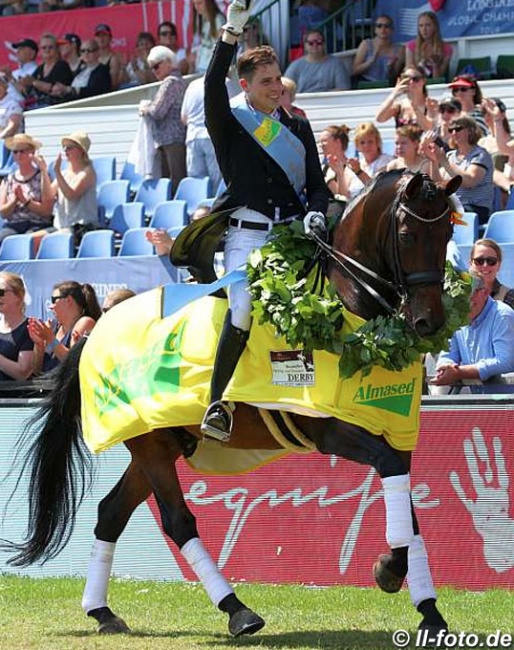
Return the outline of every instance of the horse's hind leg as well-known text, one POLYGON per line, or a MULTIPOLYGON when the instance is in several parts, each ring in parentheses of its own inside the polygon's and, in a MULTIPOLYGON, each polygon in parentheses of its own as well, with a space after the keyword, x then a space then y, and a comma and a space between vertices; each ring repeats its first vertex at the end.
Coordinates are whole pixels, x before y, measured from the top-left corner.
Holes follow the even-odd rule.
POLYGON ((82 606, 87 615, 95 619, 98 623, 98 633, 104 634, 126 633, 130 631, 126 623, 112 612, 108 605, 108 586, 113 562, 116 543, 126 526, 131 516, 137 507, 151 495, 151 487, 145 473, 132 461, 121 479, 111 491, 100 503, 98 507, 98 518, 95 530, 95 540, 93 544, 82 601, 82 606))
POLYGON ((229 615, 229 632, 234 636, 255 633, 265 625, 264 620, 240 601, 204 547, 199 537, 195 518, 185 502, 175 465, 176 460, 182 455, 175 436, 158 431, 126 442, 134 459, 143 467, 155 495, 161 516, 163 530, 178 547, 181 553, 201 582, 214 605, 229 615))

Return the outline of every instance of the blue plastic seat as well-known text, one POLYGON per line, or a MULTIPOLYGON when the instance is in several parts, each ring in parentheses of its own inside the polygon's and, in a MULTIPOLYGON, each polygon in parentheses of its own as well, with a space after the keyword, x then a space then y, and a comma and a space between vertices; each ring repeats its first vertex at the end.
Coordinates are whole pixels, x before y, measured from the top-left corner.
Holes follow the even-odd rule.
POLYGON ((130 185, 128 180, 113 180, 103 182, 98 189, 98 198, 97 196, 99 215, 99 221, 101 225, 107 225, 108 221, 112 218, 115 208, 122 203, 127 203, 129 200, 130 185))
POLYGON ((173 227, 179 226, 182 227, 187 224, 187 205, 185 200, 171 200, 157 205, 149 225, 152 228, 164 229, 167 230, 173 227))
POLYGON ((176 227, 169 228, 167 231, 168 233, 173 239, 177 237, 179 233, 183 230, 184 226, 174 226, 176 227))
POLYGON ((95 258, 110 257, 114 256, 114 231, 105 229, 103 230, 95 230, 86 232, 81 240, 77 254, 77 258, 95 258))
POLYGON ((514 287, 514 243, 501 243, 502 257, 502 263, 498 274, 498 278, 500 282, 509 287, 514 287))
POLYGON ((506 243, 514 243, 514 210, 503 210, 491 214, 486 225, 484 233, 484 238, 490 238, 501 244, 506 243))
POLYGON ((97 186, 98 186, 107 181, 113 181, 116 177, 116 158, 113 156, 101 156, 99 157, 91 158, 91 161, 95 170, 97 179, 97 186))
POLYGON ((505 207, 506 210, 510 210, 514 209, 514 185, 511 185, 510 191, 508 195, 507 201, 505 207))
POLYGON ((74 257, 73 235, 69 232, 57 232, 55 233, 50 233, 43 238, 36 256, 36 259, 40 260, 57 259, 69 259, 74 257))
POLYGON ((34 258, 34 238, 29 234, 21 234, 17 235, 11 235, 5 238, 2 243, 0 249, 0 260, 5 261, 14 261, 29 260, 34 258))
POLYGON ((211 197, 210 177, 197 178, 187 177, 180 181, 175 194, 175 200, 181 199, 186 201, 188 214, 191 216, 200 204, 200 203, 211 197))
POLYGON ((116 233, 122 235, 129 229, 140 228, 144 226, 144 207, 143 203, 137 202, 129 203, 123 203, 115 207, 112 217, 108 223, 108 227, 116 233))
POLYGON ((466 225, 460 224, 454 224, 453 238, 457 245, 466 245, 473 244, 478 237, 478 232, 479 222, 478 215, 474 212, 465 212, 463 215, 462 220, 466 222, 466 225))
POLYGON ((144 179, 142 175, 138 174, 135 170, 134 163, 125 162, 121 174, 120 179, 128 180, 130 184, 130 191, 132 195, 135 195, 139 189, 144 179))
POLYGON ((382 153, 387 154, 395 157, 396 147, 394 140, 382 140, 382 153))
POLYGON ((147 256, 155 254, 153 244, 146 239, 146 234, 151 229, 147 228, 128 229, 124 234, 119 252, 119 256, 147 256))
POLYGON ((11 173, 16 169, 17 165, 15 164, 13 155, 11 151, 6 148, 5 149, 4 157, 5 156, 4 160, 0 168, 0 177, 4 177, 11 173))
POLYGON ((155 210, 156 206, 160 203, 171 200, 172 196, 172 183, 171 179, 163 178, 158 179, 148 179, 143 181, 138 191, 137 192, 134 200, 143 203, 145 207, 145 217, 150 220, 155 210))

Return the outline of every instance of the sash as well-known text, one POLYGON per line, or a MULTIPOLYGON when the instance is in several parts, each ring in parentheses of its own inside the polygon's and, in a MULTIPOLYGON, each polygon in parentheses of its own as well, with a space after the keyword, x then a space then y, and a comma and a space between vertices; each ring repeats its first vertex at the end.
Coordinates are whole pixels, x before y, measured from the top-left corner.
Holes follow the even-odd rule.
POLYGON ((296 193, 300 197, 305 187, 306 182, 305 163, 306 150, 301 140, 279 121, 249 106, 243 92, 235 97, 230 102, 233 115, 259 145, 283 170, 292 183, 296 193))

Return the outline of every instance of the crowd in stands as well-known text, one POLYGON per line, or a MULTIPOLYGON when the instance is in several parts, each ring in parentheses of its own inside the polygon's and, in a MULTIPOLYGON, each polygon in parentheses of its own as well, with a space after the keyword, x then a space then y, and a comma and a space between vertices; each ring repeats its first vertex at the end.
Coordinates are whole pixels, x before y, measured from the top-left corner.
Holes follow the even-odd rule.
MULTIPOLYGON (((51 164, 52 176, 37 138, 24 132, 23 111, 95 95, 125 87, 160 81, 154 100, 140 103, 139 114, 146 124, 160 163, 160 176, 170 178, 175 190, 184 177, 210 178, 213 195, 223 182, 205 124, 203 76, 187 84, 184 74, 205 73, 224 18, 214 0, 193 0, 197 29, 191 50, 181 49, 176 26, 167 20, 159 25, 156 35, 144 31, 138 35, 134 54, 127 63, 112 47, 112 31, 108 24, 98 24, 92 35, 66 34, 61 38, 49 33, 42 34, 39 43, 27 38, 14 44, 19 66, 0 72, 0 137, 13 155, 14 166, 0 185, 1 242, 13 234, 30 233, 39 238, 52 231, 70 231, 77 247, 85 233, 99 227, 98 182, 90 154, 91 141, 85 132, 61 136, 62 151, 51 164)), ((362 41, 355 56, 351 79, 340 58, 326 52, 323 33, 309 26, 304 32, 304 55, 291 62, 284 74, 282 107, 308 118, 294 103, 296 92, 320 92, 349 89, 359 82, 389 81, 392 89, 376 111, 375 122, 365 122, 352 129, 343 124, 329 125, 319 134, 319 147, 325 179, 332 196, 328 216, 341 216, 345 207, 380 171, 403 168, 424 173, 441 185, 458 174, 464 180, 454 199, 461 212, 475 213, 484 228, 492 211, 505 207, 514 183, 514 147, 505 105, 500 98, 485 98, 475 76, 462 73, 447 81, 452 48, 441 39, 437 17, 431 11, 419 14, 417 38, 403 46, 394 41, 394 26, 390 16, 376 16, 373 37, 362 41), (379 125, 393 119, 396 125, 394 148, 385 149, 379 125), (448 92, 439 102, 430 96, 429 79, 446 80, 448 92)), ((50 368, 64 358, 72 345, 92 328, 102 313, 90 286, 69 282, 56 285, 51 297, 53 322, 23 318, 24 283, 14 274, 0 273, 0 308, 4 323, 0 335, 0 378, 20 379, 50 368)), ((500 285, 497 279, 503 251, 493 239, 477 240, 467 265, 478 277, 471 304, 471 324, 466 332, 456 334, 449 353, 440 360, 434 384, 440 385, 462 379, 489 379, 499 366, 481 361, 504 352, 493 335, 482 334, 474 357, 462 351, 473 337, 475 323, 503 323, 498 336, 514 350, 513 290, 500 285), (507 308, 491 306, 492 299, 507 304, 507 308), (465 359, 466 370, 459 374, 465 359)), ((174 237, 162 229, 147 234, 159 255, 168 255, 174 237)), ((251 21, 239 51, 263 42, 263 34, 251 21)), ((328 3, 302 2, 303 9, 327 11, 328 3)), ((226 78, 231 97, 241 90, 235 78, 226 78)), ((514 359, 509 355, 500 372, 514 372, 514 359)), ((124 294, 104 303, 104 311, 130 294, 124 294)))

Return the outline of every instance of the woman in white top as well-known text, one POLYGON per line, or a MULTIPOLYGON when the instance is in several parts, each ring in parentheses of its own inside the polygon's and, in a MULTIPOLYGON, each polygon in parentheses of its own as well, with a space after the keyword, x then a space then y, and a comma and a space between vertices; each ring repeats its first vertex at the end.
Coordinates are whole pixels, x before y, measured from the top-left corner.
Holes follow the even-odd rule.
POLYGON ((58 154, 55 163, 55 179, 52 184, 52 188, 56 201, 55 217, 54 224, 57 229, 74 232, 75 244, 78 244, 85 231, 95 229, 98 225, 98 211, 96 189, 96 173, 88 155, 90 140, 86 133, 76 132, 62 138, 61 142, 68 165, 67 169, 62 171, 62 153, 58 154))
POLYGON ((387 170, 400 169, 406 169, 412 172, 417 172, 429 174, 430 170, 430 161, 421 153, 420 148, 421 138, 423 131, 418 127, 414 125, 405 125, 396 129, 395 142, 395 152, 396 158, 387 164, 387 170))
POLYGON ((193 0, 195 27, 195 32, 191 54, 189 58, 190 72, 196 72, 205 73, 209 64, 215 46, 220 33, 221 27, 225 21, 225 16, 221 12, 215 0, 193 0))

